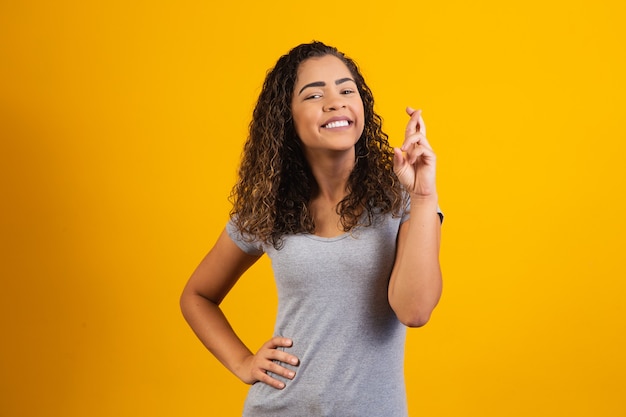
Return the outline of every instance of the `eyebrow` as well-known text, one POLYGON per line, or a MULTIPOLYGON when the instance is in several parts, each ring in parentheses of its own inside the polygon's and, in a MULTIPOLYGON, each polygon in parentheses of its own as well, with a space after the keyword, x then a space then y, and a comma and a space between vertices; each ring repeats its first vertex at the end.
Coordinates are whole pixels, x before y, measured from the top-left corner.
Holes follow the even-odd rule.
MULTIPOLYGON (((326 83, 322 81, 316 81, 318 82, 313 82, 306 85, 302 87, 298 94, 299 96, 306 88, 315 87, 325 87, 326 83)), ((339 85, 343 83, 351 81, 352 82, 356 84, 354 80, 352 78, 347 77, 343 78, 342 78, 335 81, 335 85, 339 85)))

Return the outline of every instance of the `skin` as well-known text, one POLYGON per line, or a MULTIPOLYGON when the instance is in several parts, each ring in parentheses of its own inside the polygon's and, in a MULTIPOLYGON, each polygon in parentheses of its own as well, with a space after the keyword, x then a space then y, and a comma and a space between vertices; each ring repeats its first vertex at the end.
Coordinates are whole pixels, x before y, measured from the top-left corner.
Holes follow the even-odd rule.
MULTIPOLYGON (((347 179, 354 166, 355 156, 354 146, 363 131, 363 104, 348 68, 337 58, 331 55, 318 58, 311 58, 300 64, 291 104, 296 130, 304 146, 305 154, 319 187, 319 192, 309 204, 316 224, 316 235, 330 237, 344 233, 335 209, 337 204, 346 194, 347 179), (332 128, 326 125, 329 120, 348 120, 348 125, 332 128)), ((436 157, 425 135, 425 126, 420 112, 408 107, 406 111, 409 117, 402 146, 394 149, 394 171, 411 196, 411 218, 401 226, 398 237, 396 258, 390 279, 388 291, 389 302, 400 321, 409 327, 419 327, 427 322, 441 295, 442 282, 438 258, 440 242, 440 222, 437 212, 437 194, 435 184, 436 157)), ((218 306, 243 273, 259 259, 240 250, 224 231, 191 276, 181 296, 180 303, 184 316, 198 337, 212 354, 230 371, 247 384, 261 382, 278 389, 286 387, 282 382, 267 375, 268 371, 293 380, 295 373, 273 361, 299 365, 299 358, 276 348, 291 346, 295 342, 287 337, 275 336, 266 342, 253 354, 239 338, 218 306)))
POLYGON ((330 55, 319 58, 311 58, 300 64, 291 107, 297 134, 303 143, 305 156, 319 185, 320 192, 310 203, 310 209, 316 225, 316 235, 330 237, 344 233, 340 226, 340 217, 335 208, 340 201, 345 197, 347 180, 354 166, 355 156, 355 145, 363 132, 364 124, 364 113, 363 104, 355 83, 349 70, 342 61, 335 57, 330 55), (348 126, 327 127, 328 121, 348 121, 348 126))

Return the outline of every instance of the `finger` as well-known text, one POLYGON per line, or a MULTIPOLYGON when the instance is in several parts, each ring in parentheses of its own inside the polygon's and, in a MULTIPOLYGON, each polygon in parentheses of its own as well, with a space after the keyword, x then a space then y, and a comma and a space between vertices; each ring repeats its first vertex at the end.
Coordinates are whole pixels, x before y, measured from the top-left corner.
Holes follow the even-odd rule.
POLYGON ((281 350, 275 349, 281 347, 289 347, 293 346, 293 341, 288 338, 278 336, 273 338, 265 344, 264 348, 270 349, 270 359, 276 360, 293 365, 299 365, 299 359, 295 356, 281 350))
POLYGON ((408 149, 412 148, 411 147, 410 144, 414 147, 417 145, 421 145, 426 147, 427 148, 432 150, 432 147, 429 142, 425 135, 421 133, 416 133, 418 134, 413 135, 407 139, 407 144, 409 144, 408 149))
POLYGON ((433 151, 422 145, 418 145, 411 153, 407 155, 407 160, 409 164, 414 165, 419 159, 423 163, 427 164, 431 161, 435 161, 435 155, 433 151))
POLYGON ((295 356, 282 351, 278 351, 276 352, 280 353, 278 360, 285 363, 295 366, 299 365, 299 361, 298 357, 295 356))
POLYGON ((291 380, 295 377, 296 372, 281 365, 282 360, 278 359, 279 355, 275 355, 282 352, 272 349, 260 352, 260 356, 266 358, 261 361, 254 372, 256 380, 264 383, 277 389, 282 389, 286 386, 284 382, 274 377, 275 376, 280 376, 285 378, 291 380))
POLYGON ((394 170, 397 174, 403 170, 406 163, 406 160, 401 149, 399 148, 394 148, 393 163, 394 170))
POLYGON ((410 165, 414 165, 417 160, 421 157, 424 151, 424 148, 418 145, 414 147, 408 152, 407 153, 407 158, 406 156, 407 161, 410 165))
POLYGON ((415 110, 411 107, 407 107, 406 110, 407 114, 411 117, 407 123, 405 133, 405 138, 416 133, 419 131, 419 119, 421 111, 415 110))
POLYGON ((422 115, 423 115, 422 111, 420 109, 419 113, 418 124, 419 128, 419 132, 425 136, 426 136, 426 126, 422 115))
POLYGON ((405 151, 410 147, 413 142, 411 139, 416 135, 423 134, 423 120, 421 117, 421 110, 415 110, 410 107, 407 107, 407 114, 411 115, 407 124, 405 132, 405 140, 402 147, 402 150, 405 151))
POLYGON ((263 383, 268 385, 277 389, 281 389, 285 388, 285 383, 272 377, 266 373, 264 372, 259 372, 259 375, 256 376, 256 380, 263 383))
POLYGON ((275 349, 268 349, 260 352, 265 359, 272 361, 276 361, 281 362, 295 366, 299 365, 299 361, 298 357, 283 351, 275 349))
POLYGON ((417 133, 407 137, 401 149, 409 154, 418 146, 422 145, 430 149, 430 145, 424 135, 420 133, 417 133))
POLYGON ((292 370, 284 367, 275 362, 270 361, 267 365, 266 367, 266 371, 274 373, 274 374, 282 376, 289 379, 293 379, 295 376, 295 371, 292 370))
POLYGON ((290 347, 293 345, 293 341, 290 339, 285 337, 279 336, 275 336, 262 346, 270 349, 274 349, 278 347, 290 347))
POLYGON ((428 157, 428 155, 434 155, 434 153, 427 143, 424 137, 420 137, 411 142, 413 146, 409 146, 405 153, 407 162, 412 165, 419 159, 423 157, 428 157))

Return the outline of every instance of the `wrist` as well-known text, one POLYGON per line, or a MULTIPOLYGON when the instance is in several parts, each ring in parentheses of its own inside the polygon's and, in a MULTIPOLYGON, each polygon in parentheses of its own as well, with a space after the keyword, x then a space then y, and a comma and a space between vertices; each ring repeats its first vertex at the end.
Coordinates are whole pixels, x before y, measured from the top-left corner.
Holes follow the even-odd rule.
POLYGON ((411 201, 411 205, 427 205, 438 204, 438 196, 436 192, 426 195, 414 193, 409 192, 409 196, 411 201))
POLYGON ((249 367, 254 355, 250 352, 249 354, 241 358, 230 370, 233 374, 243 382, 247 384, 251 384, 255 382, 254 378, 251 375, 249 367))
POLYGON ((432 214, 439 213, 438 195, 435 193, 427 196, 414 194, 410 194, 410 200, 412 217, 421 215, 419 213, 429 216, 432 214))

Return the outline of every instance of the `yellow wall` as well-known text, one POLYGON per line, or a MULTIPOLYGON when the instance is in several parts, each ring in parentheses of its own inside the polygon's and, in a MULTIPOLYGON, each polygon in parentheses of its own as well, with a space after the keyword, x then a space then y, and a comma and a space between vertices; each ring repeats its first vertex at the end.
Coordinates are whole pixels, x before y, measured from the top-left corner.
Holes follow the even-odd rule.
MULTIPOLYGON (((217 5, 195 0, 174 2, 76 1, 0 1, 0 222, 2 235, 0 298, 0 416, 237 416, 247 388, 222 368, 195 339, 178 312, 178 295, 190 273, 214 240, 227 219, 228 199, 252 107, 267 69, 294 44, 317 39, 339 46, 359 62, 373 89, 394 145, 401 143, 407 104, 424 109, 430 140, 438 153, 440 201, 446 215, 442 260, 446 283, 444 298, 428 327, 410 331, 407 349, 407 382, 412 416, 626 416, 626 269, 624 265, 625 215, 626 12, 623 1, 448 1, 276 2, 238 1, 217 5)), ((263 261, 235 289, 224 305, 240 335, 254 348, 271 334, 275 298, 268 262, 263 261)))

